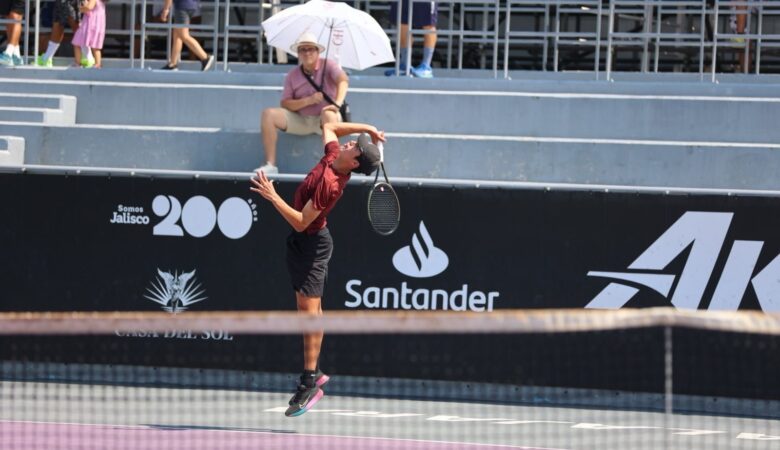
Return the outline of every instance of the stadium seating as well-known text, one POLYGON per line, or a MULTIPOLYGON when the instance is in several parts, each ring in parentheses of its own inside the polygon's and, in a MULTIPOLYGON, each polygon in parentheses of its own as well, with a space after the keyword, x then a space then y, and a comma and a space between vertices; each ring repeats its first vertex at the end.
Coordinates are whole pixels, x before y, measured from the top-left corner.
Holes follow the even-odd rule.
MULTIPOLYGON (((355 119, 376 124, 389 132, 387 162, 396 177, 457 178, 489 180, 698 187, 777 189, 780 184, 769 175, 780 170, 780 157, 776 156, 780 131, 773 123, 780 107, 773 76, 722 76, 720 84, 701 82, 698 77, 675 74, 616 74, 613 82, 591 80, 574 73, 515 73, 512 80, 492 79, 485 72, 442 72, 435 80, 382 77, 375 71, 352 74, 349 97, 355 119)), ((260 109, 278 104, 285 67, 264 65, 233 72, 193 73, 119 69, 87 70, 2 70, 0 78, 0 135, 21 136, 26 142, 25 163, 30 164, 210 171, 248 172, 261 163, 262 148, 259 133, 260 109)), ((282 173, 305 173, 318 158, 319 138, 281 135, 279 165, 282 173)))

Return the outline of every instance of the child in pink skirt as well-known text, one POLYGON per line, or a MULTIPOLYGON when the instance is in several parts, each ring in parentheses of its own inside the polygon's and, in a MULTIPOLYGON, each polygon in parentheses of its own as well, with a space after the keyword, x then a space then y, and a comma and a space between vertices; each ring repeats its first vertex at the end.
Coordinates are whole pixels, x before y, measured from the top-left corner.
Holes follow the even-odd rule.
POLYGON ((83 14, 78 30, 75 33, 72 40, 76 60, 81 62, 82 67, 93 67, 100 68, 102 64, 102 54, 101 50, 104 42, 106 22, 105 15, 105 7, 102 0, 83 0, 79 9, 83 14), (89 54, 90 49, 94 57, 94 63, 87 58, 81 56, 89 54))

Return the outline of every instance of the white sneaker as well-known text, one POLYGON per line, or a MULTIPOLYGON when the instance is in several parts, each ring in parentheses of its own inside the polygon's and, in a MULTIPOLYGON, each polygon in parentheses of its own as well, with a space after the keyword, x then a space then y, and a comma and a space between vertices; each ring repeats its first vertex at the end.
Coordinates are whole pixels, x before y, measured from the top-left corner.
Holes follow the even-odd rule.
POLYGON ((258 171, 263 171, 266 175, 273 174, 278 174, 278 169, 275 165, 268 163, 266 163, 266 164, 254 170, 255 174, 258 171))

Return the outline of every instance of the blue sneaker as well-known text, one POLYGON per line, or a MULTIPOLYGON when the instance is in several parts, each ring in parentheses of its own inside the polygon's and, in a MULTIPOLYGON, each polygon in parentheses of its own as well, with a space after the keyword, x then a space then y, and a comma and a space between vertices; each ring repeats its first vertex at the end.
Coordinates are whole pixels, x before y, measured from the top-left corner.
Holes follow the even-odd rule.
POLYGON ((24 61, 22 57, 14 54, 13 56, 12 54, 13 65, 16 66, 20 66, 24 65, 24 61))
POLYGON ((433 74, 432 69, 429 65, 425 64, 421 64, 415 68, 411 68, 411 72, 414 77, 421 78, 433 78, 433 74))
POLYGON ((13 67, 14 65, 14 61, 12 55, 2 52, 4 53, 0 53, 0 65, 9 67, 13 67))
POLYGON ((395 67, 392 68, 385 71, 385 76, 405 76, 407 71, 406 67, 405 65, 401 65, 398 72, 396 72, 395 67))

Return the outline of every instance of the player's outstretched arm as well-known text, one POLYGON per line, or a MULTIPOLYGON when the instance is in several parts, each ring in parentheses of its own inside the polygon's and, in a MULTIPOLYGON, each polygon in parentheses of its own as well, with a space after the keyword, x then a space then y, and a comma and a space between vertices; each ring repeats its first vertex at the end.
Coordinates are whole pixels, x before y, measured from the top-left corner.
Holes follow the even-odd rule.
POLYGON ((379 130, 374 126, 369 124, 344 122, 337 122, 335 123, 328 123, 323 126, 323 143, 326 144, 343 136, 352 134, 367 133, 371 136, 374 143, 381 141, 385 142, 384 132, 379 130))
POLYGON ((318 216, 322 212, 313 207, 313 203, 309 200, 304 207, 302 211, 298 211, 293 208, 282 199, 275 190, 272 181, 267 178, 263 171, 258 170, 256 176, 251 179, 251 190, 259 194, 270 202, 277 210, 284 219, 298 232, 303 232, 318 216))

